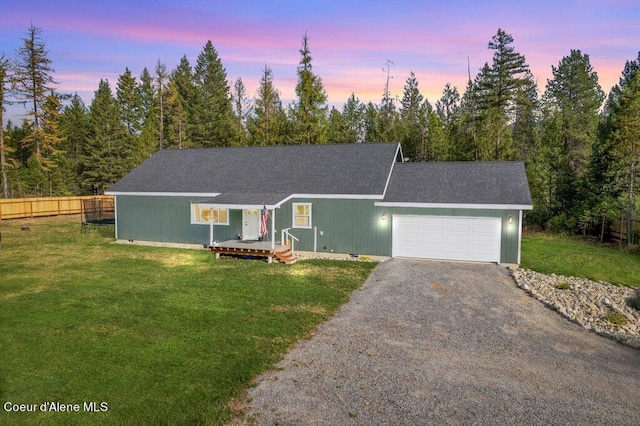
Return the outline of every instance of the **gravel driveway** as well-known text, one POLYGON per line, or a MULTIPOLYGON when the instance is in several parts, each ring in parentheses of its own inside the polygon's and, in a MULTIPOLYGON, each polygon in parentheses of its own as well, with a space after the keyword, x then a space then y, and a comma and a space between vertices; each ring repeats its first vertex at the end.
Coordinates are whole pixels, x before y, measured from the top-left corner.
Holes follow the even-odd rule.
POLYGON ((278 365, 278 369, 262 376, 257 387, 250 390, 247 415, 256 424, 367 424, 640 424, 640 351, 613 342, 585 330, 546 308, 517 288, 504 267, 488 264, 468 264, 394 259, 380 264, 366 283, 334 317, 319 327, 314 337, 300 344, 278 365))

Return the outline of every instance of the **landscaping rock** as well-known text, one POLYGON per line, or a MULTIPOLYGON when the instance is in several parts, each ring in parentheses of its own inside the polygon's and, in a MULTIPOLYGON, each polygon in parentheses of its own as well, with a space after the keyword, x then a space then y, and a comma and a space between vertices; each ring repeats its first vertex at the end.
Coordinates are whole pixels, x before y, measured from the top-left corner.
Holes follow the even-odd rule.
POLYGON ((640 349, 640 312, 627 305, 626 300, 636 294, 636 290, 603 282, 596 282, 582 278, 558 276, 554 274, 547 275, 524 269, 512 269, 511 273, 519 287, 548 307, 569 320, 579 324, 583 327, 605 337, 613 339, 632 347, 640 349), (614 324, 606 319, 606 315, 614 312, 620 314, 627 320, 627 324, 614 324), (569 289, 558 289, 560 283, 569 283, 569 289))

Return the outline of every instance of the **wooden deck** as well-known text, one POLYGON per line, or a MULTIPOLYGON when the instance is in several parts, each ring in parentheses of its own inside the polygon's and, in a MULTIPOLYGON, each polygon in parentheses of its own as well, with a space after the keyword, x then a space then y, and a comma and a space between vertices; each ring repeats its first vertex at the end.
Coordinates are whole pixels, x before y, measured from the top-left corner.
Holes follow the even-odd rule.
POLYGON ((290 246, 276 243, 273 249, 271 241, 253 241, 230 240, 218 242, 209 248, 215 254, 217 259, 221 255, 226 255, 266 257, 270 264, 274 257, 287 264, 295 263, 298 257, 292 254, 290 246))

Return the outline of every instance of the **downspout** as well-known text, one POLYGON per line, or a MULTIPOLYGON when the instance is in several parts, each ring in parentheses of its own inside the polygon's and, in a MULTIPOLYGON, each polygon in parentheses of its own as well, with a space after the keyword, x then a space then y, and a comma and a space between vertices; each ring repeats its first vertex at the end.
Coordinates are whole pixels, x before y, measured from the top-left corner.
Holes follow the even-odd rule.
POLYGON ((210 211, 210 232, 209 245, 212 246, 213 246, 214 236, 214 229, 213 212, 213 208, 211 208, 210 211))

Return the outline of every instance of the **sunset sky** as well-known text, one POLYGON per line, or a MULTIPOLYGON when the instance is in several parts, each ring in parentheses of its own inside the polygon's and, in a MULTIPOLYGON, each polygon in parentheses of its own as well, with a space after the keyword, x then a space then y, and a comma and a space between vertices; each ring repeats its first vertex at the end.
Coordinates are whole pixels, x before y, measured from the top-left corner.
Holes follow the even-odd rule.
POLYGON ((385 80, 383 69, 387 60, 391 60, 391 93, 401 97, 404 83, 412 69, 416 74, 421 92, 434 104, 440 96, 447 81, 463 92, 467 81, 467 60, 474 77, 485 62, 490 62, 492 53, 486 47, 499 27, 514 36, 514 49, 524 54, 542 90, 552 68, 574 48, 588 54, 605 93, 617 82, 625 62, 637 58, 640 47, 640 0, 474 1, 470 0, 426 1, 333 1, 266 1, 164 0, 149 2, 142 1, 0 0, 0 53, 13 57, 31 23, 41 28, 61 93, 78 92, 89 106, 100 79, 108 79, 114 90, 119 75, 128 67, 137 77, 145 66, 152 72, 159 58, 171 71, 185 54, 193 65, 207 40, 211 40, 225 66, 230 85, 240 76, 250 96, 254 96, 265 62, 273 69, 275 84, 285 102, 295 97, 296 72, 302 35, 308 33, 314 70, 323 80, 330 104, 340 106, 353 91, 361 101, 380 101, 385 80))

